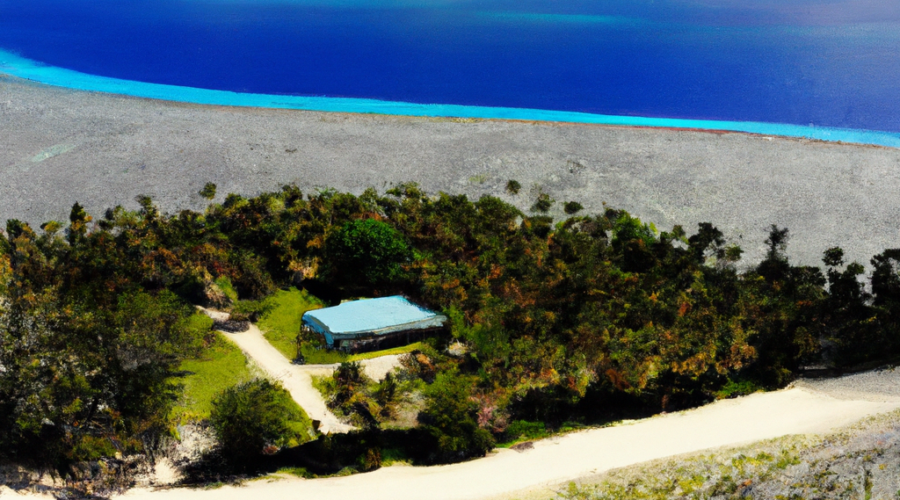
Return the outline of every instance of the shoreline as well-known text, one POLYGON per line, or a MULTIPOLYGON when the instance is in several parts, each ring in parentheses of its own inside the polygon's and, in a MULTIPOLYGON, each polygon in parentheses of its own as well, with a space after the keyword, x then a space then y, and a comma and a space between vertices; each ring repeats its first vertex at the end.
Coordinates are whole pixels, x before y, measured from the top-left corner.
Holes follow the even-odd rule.
MULTIPOLYGON (((683 223, 690 234, 692 221, 710 220, 748 249, 748 261, 756 260, 766 220, 794 228, 802 263, 834 241, 848 247, 851 260, 876 245, 897 245, 895 190, 900 186, 900 150, 728 132, 613 126, 578 127, 556 123, 450 119, 205 106, 57 88, 0 76, 0 220, 18 212, 31 220, 49 213, 62 220, 72 199, 83 201, 97 219, 103 204, 122 203, 133 209, 135 193, 151 194, 164 211, 204 206, 195 192, 206 180, 220 184, 219 201, 227 191, 250 194, 293 182, 308 192, 327 185, 356 193, 381 181, 380 189, 404 181, 418 181, 432 194, 441 190, 474 196, 495 195, 526 209, 538 193, 549 193, 559 201, 551 214, 560 217, 563 200, 582 200, 590 212, 603 210, 607 199, 652 223, 683 223), (524 181, 523 193, 514 197, 502 189, 510 177, 524 181)), ((134 489, 121 496, 135 499, 208 497, 237 499, 255 492, 277 497, 301 494, 317 498, 374 497, 394 500, 421 497, 423 490, 445 500, 502 496, 522 487, 538 490, 631 464, 790 434, 827 431, 863 417, 900 408, 895 375, 873 374, 876 383, 846 385, 839 381, 816 382, 611 427, 589 430, 536 442, 530 450, 501 450, 482 460, 428 468, 388 467, 368 474, 317 480, 288 479, 203 491, 183 488, 158 491, 134 489)))
POLYGON ((883 131, 748 121, 711 120, 615 115, 609 115, 570 111, 446 104, 429 104, 362 98, 322 97, 245 93, 150 83, 99 76, 42 64, 0 49, 0 73, 42 84, 73 90, 105 93, 174 102, 208 105, 364 114, 372 113, 394 116, 500 120, 658 128, 691 131, 733 132, 824 141, 838 143, 882 146, 900 148, 900 133, 883 131))

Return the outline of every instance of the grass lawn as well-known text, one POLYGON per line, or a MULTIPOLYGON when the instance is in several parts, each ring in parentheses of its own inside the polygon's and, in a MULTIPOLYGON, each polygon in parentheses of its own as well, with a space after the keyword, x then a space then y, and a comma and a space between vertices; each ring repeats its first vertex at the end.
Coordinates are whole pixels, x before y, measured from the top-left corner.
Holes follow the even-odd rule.
POLYGON ((416 342, 416 343, 385 350, 361 353, 355 354, 348 356, 347 361, 360 361, 389 355, 404 354, 409 353, 415 350, 421 350, 425 344, 421 342, 416 342))
POLYGON ((320 349, 310 345, 303 345, 301 349, 306 364, 333 364, 347 362, 350 356, 340 351, 324 349, 320 349))
MULTIPOLYGON (((240 349, 219 332, 213 332, 214 340, 202 353, 198 358, 186 360, 181 364, 180 369, 188 374, 179 380, 184 385, 182 396, 172 411, 172 419, 176 424, 209 419, 212 408, 212 402, 222 391, 239 383, 248 381, 260 375, 257 368, 252 367, 240 349)), ((300 415, 300 420, 291 423, 304 436, 295 442, 291 442, 288 446, 295 446, 317 438, 311 421, 304 411, 288 396, 290 404, 296 407, 300 415)), ((212 320, 204 315, 198 314, 190 320, 199 324, 194 326, 209 328, 212 326, 212 320)))
POLYGON ((300 330, 302 316, 307 311, 320 308, 324 306, 321 301, 304 290, 299 290, 292 287, 288 290, 280 290, 266 300, 272 306, 260 319, 258 325, 267 340, 287 358, 293 360, 296 356, 296 338, 300 330))
POLYGON ((215 341, 204 352, 200 358, 183 361, 180 369, 190 373, 181 380, 184 385, 183 396, 173 409, 173 420, 181 423, 192 420, 201 420, 209 417, 214 397, 223 390, 235 384, 251 379, 252 375, 247 361, 240 349, 226 339, 221 333, 215 332, 215 341))

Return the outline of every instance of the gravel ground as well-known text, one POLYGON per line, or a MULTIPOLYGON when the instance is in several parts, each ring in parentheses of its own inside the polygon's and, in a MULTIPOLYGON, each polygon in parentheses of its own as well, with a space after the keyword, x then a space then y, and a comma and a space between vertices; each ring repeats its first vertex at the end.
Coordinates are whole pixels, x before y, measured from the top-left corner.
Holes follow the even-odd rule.
POLYGON ((762 256, 767 225, 775 223, 792 229, 789 255, 800 263, 819 264, 822 251, 833 245, 844 246, 849 258, 865 263, 884 248, 899 246, 900 150, 747 135, 602 126, 399 117, 189 105, 47 87, 0 75, 0 219, 17 218, 37 224, 50 219, 65 220, 72 203, 79 201, 95 214, 117 204, 136 209, 135 195, 151 195, 166 212, 204 206, 197 192, 209 180, 219 185, 219 201, 228 191, 250 195, 293 182, 305 190, 328 186, 357 193, 370 186, 381 189, 398 182, 416 181, 431 193, 440 190, 476 197, 492 193, 527 209, 540 189, 561 201, 578 200, 590 211, 601 211, 604 202, 625 209, 665 230, 680 222, 690 231, 702 220, 714 223, 747 251, 747 262, 762 256), (502 192, 507 179, 517 179, 525 188, 514 198, 502 192))
MULTIPOLYGON (((873 416, 825 435, 796 435, 734 448, 726 448, 660 460, 582 478, 575 482, 579 487, 568 491, 565 485, 555 487, 561 500, 619 500, 643 498, 705 498, 716 499, 739 498, 780 499, 818 498, 823 499, 900 499, 900 410, 873 416)), ((863 401, 900 405, 900 369, 886 368, 833 378, 801 379, 789 387, 844 401, 863 401)), ((524 491, 518 498, 522 500, 554 497, 549 490, 524 491)))
POLYGON ((833 378, 811 379, 805 379, 795 382, 791 387, 806 388, 838 399, 849 400, 864 400, 876 402, 889 402, 900 401, 900 369, 892 367, 833 378))
POLYGON ((397 354, 393 355, 387 355, 361 361, 365 373, 368 377, 377 382, 381 382, 389 372, 393 371, 401 366, 400 360, 406 354, 397 354))
MULTIPOLYGON (((825 435, 792 436, 756 443, 751 445, 671 458, 621 469, 579 480, 577 490, 558 486, 558 500, 604 500, 694 498, 722 499, 745 498, 778 500, 787 499, 817 499, 826 500, 849 499, 884 500, 900 498, 900 412, 893 412, 866 419, 856 424, 825 435)), ((527 492, 515 498, 532 500, 556 497, 549 491, 527 492)))

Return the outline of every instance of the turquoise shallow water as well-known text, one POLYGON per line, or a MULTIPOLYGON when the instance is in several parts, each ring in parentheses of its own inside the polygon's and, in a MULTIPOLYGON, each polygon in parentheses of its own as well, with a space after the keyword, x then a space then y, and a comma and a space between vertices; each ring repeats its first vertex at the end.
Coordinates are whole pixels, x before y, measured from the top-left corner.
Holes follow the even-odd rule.
POLYGON ((57 67, 43 65, 0 49, 0 72, 21 78, 49 85, 87 91, 110 93, 153 99, 213 105, 291 109, 330 112, 365 113, 430 117, 444 117, 521 120, 650 127, 658 127, 742 132, 765 135, 805 138, 826 141, 876 145, 900 148, 900 133, 758 122, 702 120, 606 115, 576 112, 521 108, 409 103, 356 98, 290 96, 233 92, 140 82, 92 75, 57 67))

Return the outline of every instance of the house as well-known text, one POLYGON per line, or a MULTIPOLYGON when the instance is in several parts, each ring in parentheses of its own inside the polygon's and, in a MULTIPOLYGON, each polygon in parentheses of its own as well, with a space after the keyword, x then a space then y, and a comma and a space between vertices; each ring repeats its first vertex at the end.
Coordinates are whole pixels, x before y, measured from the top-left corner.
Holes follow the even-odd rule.
POLYGON ((350 301, 336 306, 306 312, 302 318, 302 328, 323 338, 328 348, 352 352, 376 350, 408 344, 443 329, 447 321, 447 317, 414 304, 401 295, 388 297, 350 301))

